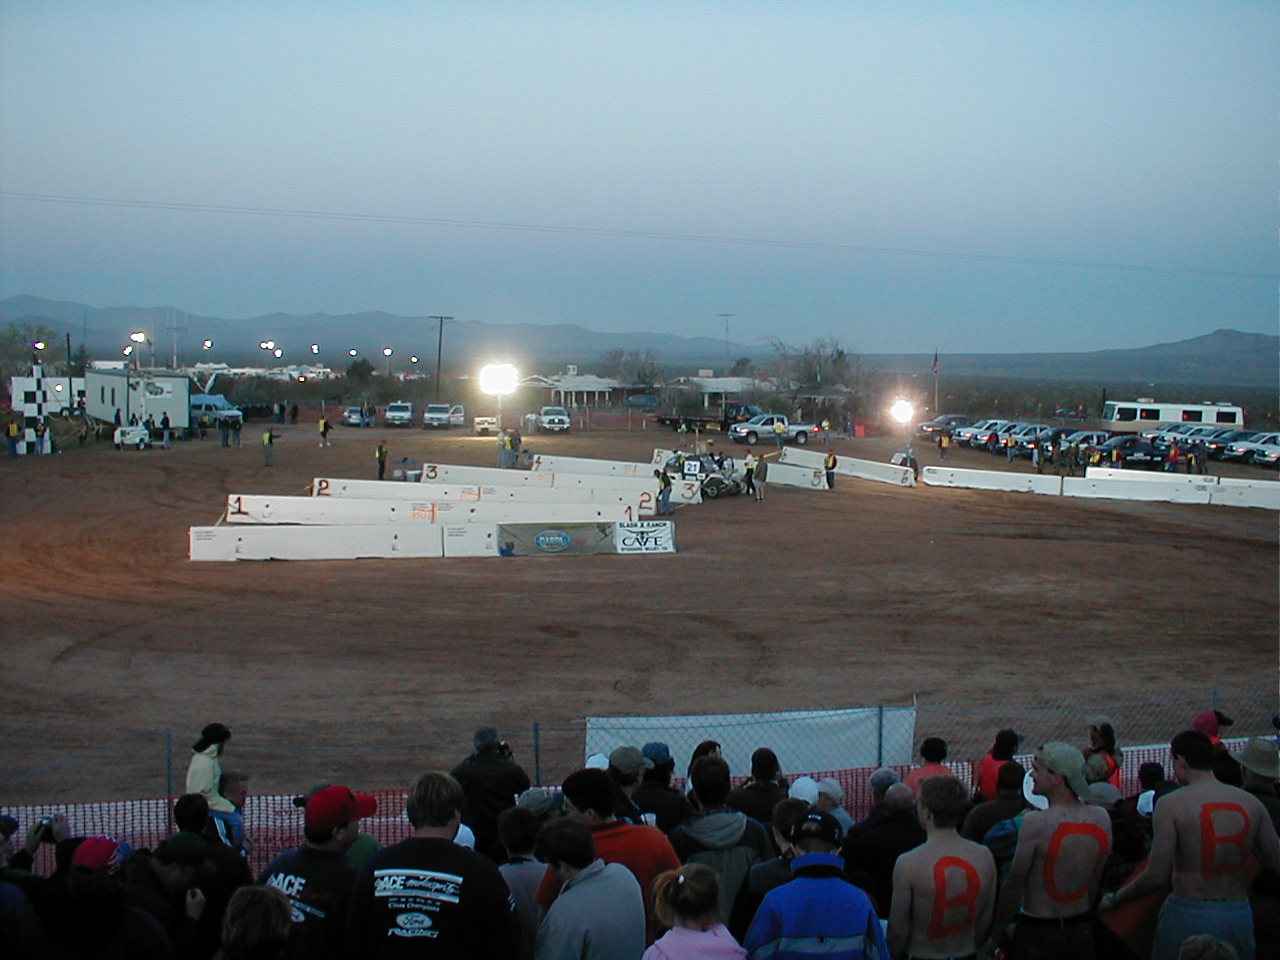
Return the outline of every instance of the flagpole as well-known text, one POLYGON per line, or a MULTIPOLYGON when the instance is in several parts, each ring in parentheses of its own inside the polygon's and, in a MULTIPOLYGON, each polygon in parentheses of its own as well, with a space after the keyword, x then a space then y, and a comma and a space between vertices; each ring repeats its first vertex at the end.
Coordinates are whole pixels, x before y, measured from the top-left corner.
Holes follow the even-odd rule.
POLYGON ((935 350, 935 355, 933 367, 933 371, 935 383, 935 398, 934 417, 941 416, 941 410, 939 406, 939 375, 940 371, 938 350, 935 350))

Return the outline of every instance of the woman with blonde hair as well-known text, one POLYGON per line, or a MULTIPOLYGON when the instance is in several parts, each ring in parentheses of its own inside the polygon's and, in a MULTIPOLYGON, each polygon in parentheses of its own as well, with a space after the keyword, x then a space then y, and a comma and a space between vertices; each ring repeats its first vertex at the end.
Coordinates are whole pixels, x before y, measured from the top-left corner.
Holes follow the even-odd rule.
POLYGON ((662 873, 655 879, 653 887, 655 912, 663 925, 671 927, 667 933, 645 951, 642 960, 744 960, 746 952, 735 940, 718 916, 719 886, 717 875, 710 867, 699 864, 687 864, 679 869, 662 873))

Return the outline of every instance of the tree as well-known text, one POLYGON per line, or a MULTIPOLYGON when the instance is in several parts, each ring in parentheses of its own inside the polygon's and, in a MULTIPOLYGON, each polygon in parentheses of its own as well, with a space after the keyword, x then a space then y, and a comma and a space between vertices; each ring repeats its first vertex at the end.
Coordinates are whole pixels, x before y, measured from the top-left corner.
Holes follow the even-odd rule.
POLYGON ((733 364, 729 375, 737 377, 750 376, 752 372, 752 360, 748 357, 739 357, 733 364))
POLYGON ((48 326, 40 322, 10 323, 0 334, 0 376, 6 384, 10 377, 29 375, 33 350, 32 343, 39 340, 52 344, 54 331, 48 326))
POLYGON ((662 367, 658 364, 652 352, 647 350, 643 352, 632 352, 625 355, 622 362, 620 373, 623 380, 628 383, 642 385, 651 389, 662 379, 663 373, 662 367))
POLYGON ((360 357, 351 362, 347 367, 346 378, 353 384, 364 386, 371 382, 374 371, 372 364, 366 358, 360 357))
POLYGON ((598 373, 602 376, 608 377, 621 375, 628 355, 625 351, 619 348, 615 348, 607 351, 602 355, 596 365, 598 373))
POLYGON ((825 393, 837 387, 848 387, 846 405, 855 413, 864 387, 862 361, 860 356, 848 352, 836 338, 818 338, 807 345, 795 346, 778 339, 772 341, 775 357, 775 368, 780 392, 786 394, 793 403, 798 403, 800 396, 825 393))

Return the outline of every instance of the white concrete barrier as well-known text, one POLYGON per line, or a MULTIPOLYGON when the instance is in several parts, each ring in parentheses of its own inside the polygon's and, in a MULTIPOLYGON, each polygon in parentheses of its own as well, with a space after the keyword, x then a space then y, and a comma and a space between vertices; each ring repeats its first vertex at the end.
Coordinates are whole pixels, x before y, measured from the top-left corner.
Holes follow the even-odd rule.
POLYGON ((496 526, 477 523, 449 524, 443 527, 443 548, 445 557, 494 557, 498 556, 496 526))
POLYGON ((640 478, 651 477, 655 464, 610 460, 559 456, 537 455, 532 460, 531 471, 547 471, 555 473, 569 473, 579 475, 593 475, 640 478))
MULTIPOLYGON (((635 478, 611 476, 572 475, 559 473, 547 475, 554 477, 554 489, 582 488, 633 492, 643 497, 652 498, 656 496, 658 481, 652 475, 654 467, 649 467, 650 476, 646 478, 635 478)), ((701 484, 695 481, 673 479, 672 502, 689 505, 702 503, 701 484)))
POLYGON ((767 468, 766 481, 770 486, 776 484, 816 490, 828 490, 825 473, 820 466, 816 469, 772 460, 767 468))
POLYGON ((1275 510, 1280 510, 1280 482, 1270 481, 1242 481, 1238 483, 1228 483, 1228 478, 1222 478, 1219 485, 1210 489, 1210 504, 1238 507, 1252 507, 1275 510))
POLYGON ((439 558, 444 556, 442 529, 439 525, 399 525, 327 527, 323 526, 193 527, 190 531, 190 560, 195 561, 262 560, 333 560, 375 558, 439 558))
POLYGON ((408 484, 404 482, 329 478, 315 478, 311 483, 312 496, 377 500, 405 500, 428 499, 438 501, 476 501, 482 497, 482 488, 477 485, 435 484, 408 484))
POLYGON ((434 463, 424 463, 420 483, 437 483, 471 485, 480 485, 489 484, 501 486, 551 486, 553 474, 548 472, 513 469, 488 468, 434 463))
POLYGON ((937 486, 1011 492, 1025 492, 1046 495, 1061 495, 1063 478, 1057 476, 930 466, 925 466, 921 474, 923 483, 930 486, 937 486))
POLYGON ((225 519, 232 524, 368 525, 401 524, 540 522, 614 522, 640 519, 637 505, 632 503, 526 503, 502 501, 416 501, 362 500, 349 498, 229 495, 225 519))
POLYGON ((1086 479, 1111 480, 1119 479, 1128 480, 1140 479, 1153 481, 1213 486, 1219 484, 1219 478, 1215 476, 1191 474, 1167 473, 1162 471, 1128 470, 1093 466, 1086 468, 1086 479))
POLYGON ((1208 504, 1212 487, 1208 484, 1179 484, 1162 482, 1132 475, 1124 479, 1062 478, 1062 495, 1076 497, 1177 503, 1208 504))
MULTIPOLYGON (((915 486, 914 472, 907 467, 837 454, 837 475, 886 483, 901 486, 915 486)), ((814 469, 823 469, 825 461, 825 453, 815 450, 809 450, 786 446, 779 462, 814 469)))

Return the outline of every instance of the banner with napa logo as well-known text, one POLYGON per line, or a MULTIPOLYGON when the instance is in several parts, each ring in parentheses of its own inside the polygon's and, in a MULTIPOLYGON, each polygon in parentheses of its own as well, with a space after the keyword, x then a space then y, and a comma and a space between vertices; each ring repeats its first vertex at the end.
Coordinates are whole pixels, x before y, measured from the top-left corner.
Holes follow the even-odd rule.
POLYGON ((554 524, 515 523, 511 524, 499 524, 497 528, 498 552, 500 556, 573 556, 615 553, 613 523, 576 523, 554 524))

